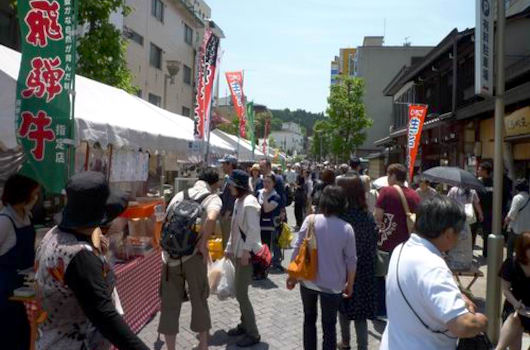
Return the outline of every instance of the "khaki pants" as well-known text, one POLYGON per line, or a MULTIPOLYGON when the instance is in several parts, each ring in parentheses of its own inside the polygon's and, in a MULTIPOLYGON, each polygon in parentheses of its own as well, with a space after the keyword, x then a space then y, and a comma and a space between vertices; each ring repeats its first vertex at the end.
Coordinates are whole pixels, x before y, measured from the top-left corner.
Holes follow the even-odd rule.
POLYGON ((235 282, 236 298, 240 306, 241 318, 241 322, 240 326, 250 337, 258 337, 259 333, 257 328, 254 310, 248 295, 248 289, 252 279, 252 274, 253 272, 252 265, 242 266, 239 259, 236 259, 235 268, 235 282))
POLYGON ((179 327, 179 319, 182 302, 186 300, 186 296, 185 283, 188 285, 189 298, 192 308, 191 322, 190 329, 195 332, 203 332, 211 329, 211 322, 209 309, 207 300, 209 295, 209 287, 207 275, 207 267, 199 253, 181 265, 173 266, 163 265, 162 270, 160 289, 161 305, 161 314, 158 332, 167 335, 174 335, 178 333, 179 327))
POLYGON ((226 247, 230 237, 232 216, 222 216, 220 219, 220 223, 222 235, 222 238, 223 250, 227 248, 226 247))

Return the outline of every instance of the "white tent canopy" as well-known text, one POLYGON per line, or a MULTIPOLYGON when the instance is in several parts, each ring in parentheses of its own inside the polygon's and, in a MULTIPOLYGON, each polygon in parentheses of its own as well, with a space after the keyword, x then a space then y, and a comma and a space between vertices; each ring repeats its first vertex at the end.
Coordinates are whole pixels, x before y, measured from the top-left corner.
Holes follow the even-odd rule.
MULTIPOLYGON (((76 144, 82 141, 97 142, 104 147, 110 144, 117 148, 138 149, 171 153, 176 155, 179 160, 199 160, 203 158, 201 152, 194 151, 193 123, 191 119, 166 111, 124 91, 81 76, 76 75, 75 119, 76 123, 76 144)), ((17 147, 15 132, 15 102, 16 86, 21 58, 21 54, 0 44, 0 121, 3 125, 0 129, 0 147, 6 149, 12 149, 17 147)), ((221 155, 225 153, 234 151, 231 144, 218 137, 212 135, 211 142, 211 149, 212 153, 221 155)))
POLYGON ((254 153, 254 158, 252 155, 252 147, 251 142, 247 140, 236 136, 222 131, 218 129, 212 130, 212 138, 215 134, 215 136, 221 138, 227 142, 230 143, 233 149, 233 154, 236 155, 238 148, 238 142, 239 144, 239 155, 238 159, 245 162, 248 161, 258 160, 266 157, 265 156, 264 153, 260 150, 257 144, 254 153))

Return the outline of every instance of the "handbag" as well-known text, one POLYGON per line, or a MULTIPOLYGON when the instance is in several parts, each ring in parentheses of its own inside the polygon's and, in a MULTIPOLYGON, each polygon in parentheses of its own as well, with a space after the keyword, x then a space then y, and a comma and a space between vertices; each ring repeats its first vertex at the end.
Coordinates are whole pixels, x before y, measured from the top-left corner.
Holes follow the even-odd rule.
POLYGON ((309 218, 309 223, 306 235, 300 247, 297 255, 293 261, 289 265, 287 271, 291 278, 306 280, 310 281, 315 279, 317 274, 317 265, 318 261, 317 250, 317 245, 315 233, 315 216, 312 214, 309 218))
POLYGON ((477 220, 474 208, 472 203, 466 203, 464 207, 466 216, 466 223, 469 225, 471 225, 477 222, 477 220))
MULTIPOLYGON (((458 341, 457 350, 491 350, 495 348, 485 333, 482 333, 472 338, 459 338, 458 341)), ((401 256, 405 243, 403 243, 400 249, 398 260, 396 264, 396 279, 398 287, 403 298, 410 309, 416 317, 425 328, 433 333, 438 334, 442 334, 447 337, 451 339, 457 339, 447 334, 448 330, 435 330, 429 327, 421 318, 412 307, 405 295, 402 289, 399 279, 399 264, 401 256)))
POLYGON ((406 216, 406 220, 407 228, 409 234, 413 232, 414 230, 416 218, 416 214, 415 213, 411 213, 408 203, 404 194, 400 186, 396 185, 392 186, 396 189, 399 194, 402 204, 406 216))
POLYGON ((376 253, 375 268, 375 276, 378 277, 384 277, 387 275, 390 258, 390 252, 383 251, 378 249, 376 253))

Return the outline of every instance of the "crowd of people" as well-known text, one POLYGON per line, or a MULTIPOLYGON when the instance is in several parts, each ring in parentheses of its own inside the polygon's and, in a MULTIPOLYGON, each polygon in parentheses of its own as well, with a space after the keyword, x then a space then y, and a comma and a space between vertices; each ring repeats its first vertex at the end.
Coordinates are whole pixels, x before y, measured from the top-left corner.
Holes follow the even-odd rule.
MULTIPOLYGON (((210 290, 208 279, 208 241, 220 223, 225 257, 233 262, 235 269, 234 292, 242 318, 227 334, 238 339, 237 346, 250 347, 262 341, 248 289, 253 279, 267 278, 267 273, 257 273, 252 263, 253 256, 266 244, 272 253, 271 272, 286 273, 279 241, 282 225, 287 221, 286 208, 293 204, 297 222, 288 223, 298 231, 291 259, 296 258, 309 231, 315 235, 318 258, 316 279, 299 281, 287 274, 286 287, 292 289, 299 285, 303 311, 303 349, 317 349, 317 306, 320 301, 324 350, 352 348, 351 325, 353 320, 358 350, 368 350, 368 319, 386 324, 380 349, 456 349, 458 338, 471 338, 485 332, 488 320, 460 289, 453 276, 454 271, 466 269, 472 260, 476 233, 480 231, 484 239, 483 255, 487 257, 487 235, 492 232, 492 164, 484 161, 479 168, 479 179, 485 186, 484 192, 456 186, 444 192, 421 177, 418 184, 406 185, 407 170, 402 164, 390 164, 387 169, 387 185, 377 189, 357 157, 342 165, 301 163, 288 165, 283 172, 268 160, 243 167, 233 155, 220 159, 223 178, 217 168, 204 168, 192 188, 176 194, 167 207, 168 215, 184 201, 194 201, 201 206, 200 229, 189 253, 178 256, 167 250, 162 251, 162 273, 160 283, 161 314, 158 329, 165 337, 167 349, 175 350, 182 302, 191 302, 191 331, 198 333, 198 350, 208 349, 208 337, 212 324, 208 301, 210 290), (336 329, 337 318, 340 325, 339 338, 336 329)), ((6 182, 2 197, 4 208, 0 213, 0 334, 8 349, 28 349, 29 329, 23 306, 7 300, 14 290, 23 284, 16 272, 36 266, 36 281, 47 320, 40 326, 39 349, 108 349, 111 344, 121 349, 145 349, 149 348, 128 328, 116 306, 115 278, 106 256, 108 244, 105 234, 110 222, 125 210, 127 203, 123 193, 111 192, 104 175, 92 171, 72 176, 66 188, 67 202, 60 224, 46 234, 35 253, 35 233, 30 220, 30 212, 40 193, 39 185, 31 179, 16 174, 6 182)), ((497 349, 520 349, 522 333, 530 331, 530 202, 528 180, 515 180, 515 196, 505 195, 504 212, 508 255, 499 273, 505 298, 502 329, 497 349)))

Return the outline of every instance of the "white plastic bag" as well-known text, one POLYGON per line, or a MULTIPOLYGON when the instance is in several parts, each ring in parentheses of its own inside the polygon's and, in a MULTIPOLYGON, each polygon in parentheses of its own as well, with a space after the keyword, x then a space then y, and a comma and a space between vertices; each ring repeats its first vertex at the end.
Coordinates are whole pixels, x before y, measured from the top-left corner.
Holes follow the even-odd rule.
POLYGON ((208 279, 209 277, 210 290, 212 294, 216 294, 220 300, 224 300, 230 297, 235 297, 235 288, 234 284, 235 274, 235 268, 233 264, 228 258, 223 258, 210 265, 209 270, 208 279))

